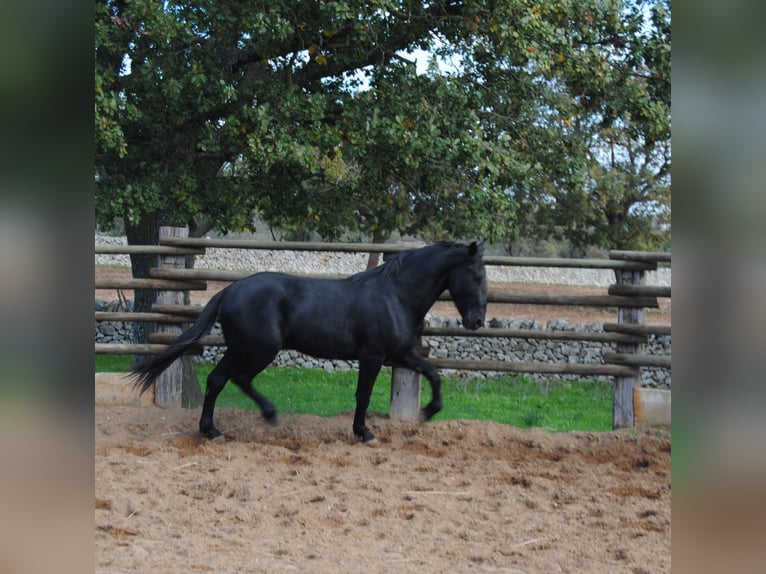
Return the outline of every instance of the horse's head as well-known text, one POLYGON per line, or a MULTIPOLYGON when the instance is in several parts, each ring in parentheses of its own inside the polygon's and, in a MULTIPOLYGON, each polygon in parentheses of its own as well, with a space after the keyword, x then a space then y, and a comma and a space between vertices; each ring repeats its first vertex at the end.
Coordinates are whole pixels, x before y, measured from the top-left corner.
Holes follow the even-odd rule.
POLYGON ((447 278, 447 287, 462 318, 462 323, 467 329, 474 330, 483 326, 485 317, 487 301, 487 279, 482 257, 484 250, 484 241, 480 243, 473 242, 469 245, 461 245, 460 262, 452 267, 447 278))

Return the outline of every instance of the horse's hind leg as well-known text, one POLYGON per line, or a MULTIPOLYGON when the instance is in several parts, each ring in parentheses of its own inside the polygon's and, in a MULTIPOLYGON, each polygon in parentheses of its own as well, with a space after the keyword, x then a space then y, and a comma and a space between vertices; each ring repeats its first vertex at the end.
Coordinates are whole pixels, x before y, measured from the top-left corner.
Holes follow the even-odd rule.
POLYGON ((432 395, 432 399, 425 407, 421 409, 421 418, 426 421, 431 419, 437 413, 442 410, 443 406, 441 391, 441 379, 436 369, 418 353, 413 348, 398 359, 406 367, 424 375, 427 379, 431 387, 432 395))
POLYGON ((252 380, 270 364, 276 356, 277 352, 269 353, 264 353, 262 351, 260 356, 249 356, 247 360, 240 361, 238 368, 231 380, 249 397, 258 404, 267 423, 272 425, 276 425, 276 409, 274 405, 253 387, 252 380))
POLYGON ((353 431, 356 436, 359 436, 364 443, 372 444, 375 440, 375 436, 367 427, 365 423, 366 415, 370 400, 372 391, 378 374, 382 366, 382 360, 372 359, 368 359, 359 361, 359 371, 356 394, 356 408, 353 423, 353 431))
POLYGON ((233 373, 236 363, 236 357, 234 352, 230 348, 226 350, 222 359, 214 368, 208 376, 201 417, 199 423, 199 429, 201 434, 206 437, 212 439, 219 437, 222 433, 213 425, 213 415, 216 399, 233 373))

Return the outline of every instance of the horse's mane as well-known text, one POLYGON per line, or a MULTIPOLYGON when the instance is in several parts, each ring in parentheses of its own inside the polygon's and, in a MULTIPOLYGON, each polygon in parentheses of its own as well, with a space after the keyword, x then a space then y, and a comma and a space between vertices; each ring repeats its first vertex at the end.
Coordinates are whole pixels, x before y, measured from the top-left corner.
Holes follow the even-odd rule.
POLYGON ((401 270, 403 261, 412 252, 400 252, 385 257, 383 264, 367 270, 360 272, 349 277, 348 280, 354 282, 361 282, 377 278, 392 278, 398 276, 401 270))
POLYGON ((447 248, 456 244, 453 242, 443 241, 431 245, 407 251, 404 251, 384 256, 384 263, 371 269, 363 271, 349 277, 348 280, 354 282, 361 282, 377 278, 381 278, 385 279, 397 277, 400 273, 403 267, 407 265, 412 257, 417 253, 428 247, 436 247, 447 248))

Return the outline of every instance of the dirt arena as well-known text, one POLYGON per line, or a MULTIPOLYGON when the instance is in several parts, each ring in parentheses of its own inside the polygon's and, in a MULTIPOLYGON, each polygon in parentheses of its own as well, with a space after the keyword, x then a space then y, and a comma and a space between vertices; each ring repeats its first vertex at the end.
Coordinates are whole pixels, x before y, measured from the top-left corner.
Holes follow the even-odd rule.
MULTIPOLYGON (((657 574, 671 571, 671 439, 667 430, 643 429, 605 433, 550 433, 476 421, 442 421, 418 425, 392 421, 372 412, 368 424, 380 441, 376 449, 353 442, 350 413, 330 418, 302 415, 282 416, 276 429, 265 425, 257 412, 222 408, 216 410, 216 422, 227 438, 221 442, 204 441, 196 433, 200 409, 171 411, 152 407, 100 407, 96 407, 95 508, 96 573, 290 572, 326 573, 453 572, 657 574)), ((544 324, 550 318, 592 323, 616 321, 615 311, 561 307, 489 305, 487 317, 533 318, 544 324)), ((647 324, 670 324, 670 301, 661 299, 661 308, 647 313, 647 324)), ((603 289, 547 286, 544 291, 603 295, 603 289)), ((193 303, 203 303, 224 284, 210 283, 206 292, 193 292, 193 303)), ((433 314, 452 316, 455 312, 451 303, 436 303, 433 314)), ((102 268, 96 274, 122 277, 127 271, 102 268)), ((504 290, 529 290, 529 286, 505 284, 504 290)), ((117 293, 104 290, 95 295, 109 299, 117 293)))
POLYGON ((521 572, 656 573, 670 571, 671 529, 670 437, 666 432, 646 429, 606 433, 550 433, 476 421, 443 421, 419 425, 392 421, 373 413, 369 421, 380 442, 376 449, 352 442, 350 413, 327 419, 308 415, 283 416, 276 428, 265 426, 257 412, 220 408, 216 419, 226 438, 222 442, 202 440, 195 432, 200 410, 163 410, 156 407, 96 407, 95 520, 96 572, 186 573, 193 572, 420 572, 521 572))

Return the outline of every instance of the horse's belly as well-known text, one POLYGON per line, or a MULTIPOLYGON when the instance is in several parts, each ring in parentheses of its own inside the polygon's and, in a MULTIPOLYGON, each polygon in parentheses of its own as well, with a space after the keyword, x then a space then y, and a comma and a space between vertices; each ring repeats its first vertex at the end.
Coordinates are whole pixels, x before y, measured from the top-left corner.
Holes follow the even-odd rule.
POLYGON ((332 288, 334 284, 321 284, 325 290, 319 289, 296 296, 291 304, 284 307, 284 346, 319 358, 349 360, 371 355, 387 357, 399 352, 400 347, 412 338, 412 330, 402 312, 396 305, 396 299, 379 294, 374 298, 366 291, 332 288))
POLYGON ((291 328, 289 336, 285 339, 284 348, 293 349, 318 358, 328 359, 351 360, 359 359, 363 356, 378 356, 386 358, 393 357, 412 348, 416 340, 412 333, 404 333, 389 329, 384 331, 368 328, 356 328, 349 326, 342 328, 327 328, 323 326, 311 328, 304 327, 298 330, 291 328))
POLYGON ((333 333, 312 332, 307 330, 307 331, 289 336, 285 341, 284 348, 291 349, 310 355, 317 358, 348 360, 357 358, 357 349, 355 343, 348 337, 333 333))

